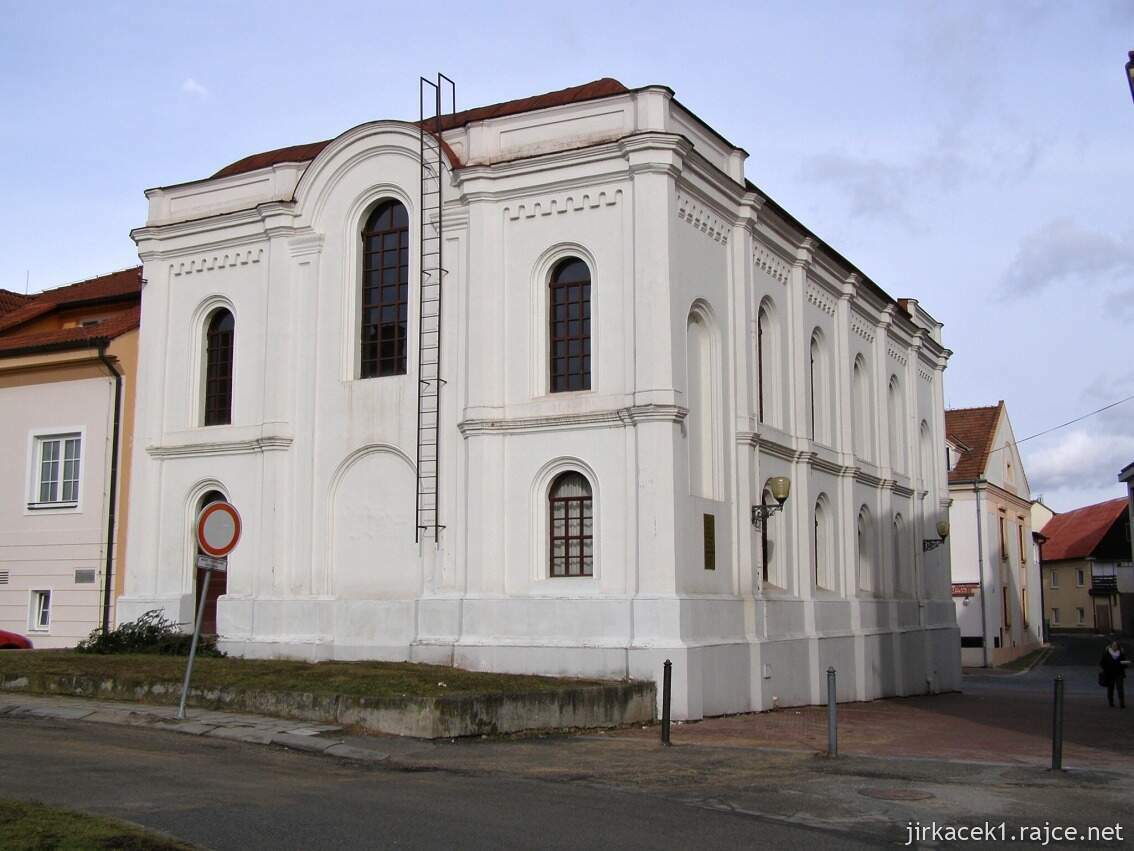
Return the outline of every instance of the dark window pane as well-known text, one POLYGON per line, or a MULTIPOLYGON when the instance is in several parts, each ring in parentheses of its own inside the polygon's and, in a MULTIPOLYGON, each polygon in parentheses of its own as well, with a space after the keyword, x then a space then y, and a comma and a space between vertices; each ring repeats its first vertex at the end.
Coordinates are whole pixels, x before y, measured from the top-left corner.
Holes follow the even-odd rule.
POLYGON ((362 233, 364 250, 363 267, 365 271, 362 298, 363 306, 377 310, 363 310, 360 333, 362 339, 360 377, 406 374, 407 366, 405 337, 408 314, 408 257, 409 247, 408 214, 402 203, 391 200, 381 203, 371 214, 362 233), (365 344, 374 340, 381 340, 381 346, 365 344))
POLYGON ((589 363, 585 363, 578 355, 589 352, 590 272, 585 263, 577 258, 567 258, 556 265, 551 276, 549 299, 549 348, 550 388, 552 392, 590 389, 589 363), (576 356, 564 359, 564 354, 576 356))

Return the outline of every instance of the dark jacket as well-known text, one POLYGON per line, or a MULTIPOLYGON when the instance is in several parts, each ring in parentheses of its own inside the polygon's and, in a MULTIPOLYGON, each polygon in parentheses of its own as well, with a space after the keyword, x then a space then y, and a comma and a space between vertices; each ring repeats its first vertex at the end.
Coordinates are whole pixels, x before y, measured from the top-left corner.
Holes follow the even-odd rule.
POLYGON ((1109 681, 1124 679, 1126 674, 1126 666, 1122 664, 1127 658, 1124 651, 1120 648, 1118 659, 1113 658, 1108 647, 1103 652, 1099 663, 1105 678, 1109 681))

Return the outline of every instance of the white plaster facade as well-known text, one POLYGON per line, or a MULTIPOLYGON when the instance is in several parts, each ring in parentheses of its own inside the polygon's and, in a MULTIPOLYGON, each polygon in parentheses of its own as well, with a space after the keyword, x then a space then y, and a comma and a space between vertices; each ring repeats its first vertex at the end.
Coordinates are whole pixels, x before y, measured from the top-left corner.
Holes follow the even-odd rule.
POLYGON ((151 191, 148 224, 133 233, 144 265, 141 375, 126 594, 119 602, 120 621, 157 606, 188 623, 193 599, 191 518, 202 493, 218 488, 244 514, 244 539, 231 557, 227 591, 218 604, 218 629, 226 650, 253 656, 414 659, 488 670, 657 679, 664 659, 673 659, 675 719, 821 701, 826 666, 837 667, 841 700, 954 689, 961 677, 946 547, 924 555, 919 544, 946 509, 942 375, 948 355, 937 323, 912 300, 900 306, 743 179, 745 155, 698 120, 661 86, 469 124, 444 134, 459 163, 445 187, 445 261, 440 462, 440 536, 414 544, 417 290, 412 286, 408 374, 357 379, 360 226, 377 202, 396 197, 417 226, 419 140, 414 125, 383 120, 353 128, 308 161, 151 191), (591 390, 548 393, 548 276, 557 259, 580 256, 591 270, 591 390), (547 497, 551 480, 565 469, 583 472, 594 491, 594 576, 549 578, 547 497), (233 424, 199 426, 203 322, 222 303, 236 321, 233 424), (771 564, 763 582, 760 535, 748 518, 769 476, 790 476, 792 496, 769 524, 771 564), (763 320, 764 422, 759 422, 757 330, 763 320), (705 569, 705 514, 715 517, 715 569, 705 569), (814 441, 809 374, 816 376, 814 441), (816 369, 809 369, 811 340, 818 340, 816 369))
MULTIPOLYGON (((955 585, 954 599, 962 642, 962 661, 965 666, 982 667, 1004 664, 1043 645, 1043 602, 1038 549, 1033 539, 1033 508, 1029 486, 1006 410, 1001 402, 985 446, 968 448, 972 451, 987 452, 987 459, 979 475, 965 481, 951 476, 950 532, 947 545, 951 552, 952 581, 955 585)), ((949 447, 951 458, 957 458, 955 443, 949 447)))

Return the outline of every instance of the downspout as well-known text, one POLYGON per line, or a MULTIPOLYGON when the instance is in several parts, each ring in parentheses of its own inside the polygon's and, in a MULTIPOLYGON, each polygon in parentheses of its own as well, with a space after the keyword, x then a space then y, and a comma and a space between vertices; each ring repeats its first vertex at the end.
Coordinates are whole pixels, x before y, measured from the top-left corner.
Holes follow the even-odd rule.
POLYGON ((106 552, 104 578, 102 617, 102 630, 104 634, 109 631, 109 623, 112 588, 112 575, 116 521, 116 508, 117 492, 123 380, 123 375, 106 356, 106 344, 99 346, 98 357, 114 377, 115 382, 109 495, 107 515, 106 552))
POLYGON ((984 573, 982 520, 980 498, 979 481, 973 483, 976 505, 978 540, 978 565, 981 594, 981 610, 983 667, 989 667, 988 643, 990 639, 988 631, 987 614, 987 591, 985 586, 984 573))

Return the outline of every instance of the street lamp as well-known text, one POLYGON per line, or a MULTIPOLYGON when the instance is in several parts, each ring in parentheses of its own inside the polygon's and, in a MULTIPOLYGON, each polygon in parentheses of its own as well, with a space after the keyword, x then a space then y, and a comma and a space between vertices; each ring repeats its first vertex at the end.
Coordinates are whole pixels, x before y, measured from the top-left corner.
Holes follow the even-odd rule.
POLYGON ((767 484, 776 503, 771 505, 752 505, 751 510, 751 521, 754 526, 760 527, 765 519, 774 513, 781 510, 790 493, 790 478, 780 476, 771 478, 767 484))
POLYGON ((1128 61, 1125 66, 1127 75, 1128 82, 1130 86, 1132 98, 1134 98, 1134 51, 1130 51, 1128 54, 1128 61))
POLYGON ((923 552, 927 552, 932 550, 944 543, 949 533, 949 523, 947 519, 941 519, 936 523, 936 528, 939 538, 937 539, 927 539, 923 540, 923 552))

